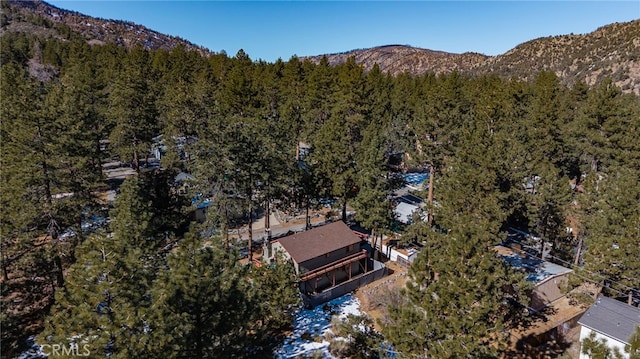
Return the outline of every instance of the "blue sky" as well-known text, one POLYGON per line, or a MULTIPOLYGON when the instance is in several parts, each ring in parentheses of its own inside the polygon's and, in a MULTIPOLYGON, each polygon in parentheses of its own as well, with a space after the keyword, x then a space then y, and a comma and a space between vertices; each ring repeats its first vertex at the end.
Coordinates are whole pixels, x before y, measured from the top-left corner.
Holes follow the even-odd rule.
POLYGON ((101 18, 133 21, 159 32, 181 37, 216 52, 224 50, 232 57, 241 48, 253 59, 272 62, 279 58, 287 60, 293 55, 301 56, 340 52, 389 44, 401 44, 456 53, 471 51, 491 55, 501 54, 523 42, 545 36, 588 33, 601 26, 615 22, 625 22, 640 18, 640 1, 369 1, 173 1, 50 0, 48 2, 58 7, 101 18))

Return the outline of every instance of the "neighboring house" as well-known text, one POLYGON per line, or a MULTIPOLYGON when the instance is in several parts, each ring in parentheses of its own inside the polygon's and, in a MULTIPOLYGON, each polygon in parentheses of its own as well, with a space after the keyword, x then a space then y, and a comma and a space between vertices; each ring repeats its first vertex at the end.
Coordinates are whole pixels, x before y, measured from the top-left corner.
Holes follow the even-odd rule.
MULTIPOLYGON (((580 338, 581 343, 593 333, 595 333, 595 339, 599 341, 604 339, 604 344, 608 346, 611 350, 616 350, 621 354, 623 358, 630 358, 629 354, 625 352, 624 347, 629 344, 629 340, 636 329, 640 324, 640 309, 614 299, 600 295, 595 302, 585 313, 579 320, 577 324, 581 325, 580 338)), ((585 359, 590 357, 581 351, 580 358, 585 359)))
POLYGON ((414 213, 420 213, 421 208, 419 206, 403 202, 399 202, 394 209, 394 214, 396 218, 400 223, 405 224, 411 224, 412 222, 414 213))
POLYGON ((160 135, 153 138, 152 139, 151 149, 150 153, 155 159, 160 160, 165 156, 167 152, 167 148, 164 142, 164 135, 160 135))
POLYGON ((516 250, 503 246, 497 246, 493 248, 506 262, 516 269, 525 271, 528 274, 526 280, 534 284, 534 289, 532 290, 529 307, 535 311, 540 311, 555 301, 565 296, 563 288, 567 287, 567 275, 574 270, 556 264, 533 257, 522 251, 516 250))
POLYGON ((292 262, 299 281, 298 285, 305 298, 306 304, 312 306, 335 298, 383 276, 385 272, 383 264, 369 258, 369 254, 366 250, 361 248, 361 238, 352 231, 345 223, 339 221, 302 232, 293 234, 270 242, 264 247, 263 260, 268 263, 273 261, 277 253, 281 253, 292 262))
POLYGON ((211 198, 206 198, 202 199, 198 197, 192 199, 192 203, 195 207, 195 218, 196 222, 200 223, 204 223, 206 220, 206 218, 209 207, 212 203, 211 198))
MULTIPOLYGON (((193 136, 180 136, 176 137, 172 137, 169 142, 169 145, 174 145, 178 155, 181 161, 185 161, 190 157, 189 153, 185 150, 186 145, 194 144, 197 140, 197 138, 193 136)), ((151 139, 152 141, 150 153, 155 159, 160 160, 165 157, 168 151, 167 143, 164 138, 164 135, 159 135, 151 139)))
POLYGON ((512 248, 501 246, 493 247, 498 255, 514 268, 527 274, 526 280, 534 285, 529 295, 530 302, 528 309, 531 321, 527 326, 510 329, 510 338, 507 345, 513 349, 530 357, 543 357, 549 348, 550 343, 565 342, 575 333, 577 334, 577 323, 579 316, 587 310, 587 306, 576 302, 571 295, 587 296, 594 297, 599 290, 596 286, 586 283, 569 291, 568 275, 573 272, 571 269, 552 263, 538 259, 520 250, 517 244, 512 248))
POLYGON ((184 172, 180 172, 175 176, 174 181, 174 185, 179 195, 186 195, 191 185, 195 179, 192 175, 189 174, 184 172))
POLYGON ((394 208, 394 215, 397 221, 403 224, 412 224, 414 213, 422 214, 425 204, 422 198, 419 197, 410 193, 410 187, 406 186, 395 192, 394 198, 393 200, 396 204, 394 208))

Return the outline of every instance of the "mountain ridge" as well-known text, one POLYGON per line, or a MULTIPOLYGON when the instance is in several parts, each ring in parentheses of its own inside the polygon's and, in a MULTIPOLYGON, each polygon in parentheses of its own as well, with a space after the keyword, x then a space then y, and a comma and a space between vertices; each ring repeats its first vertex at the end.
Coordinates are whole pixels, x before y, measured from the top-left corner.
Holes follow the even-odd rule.
MULTIPOLYGON (((30 14, 42 17, 53 24, 62 24, 67 26, 73 31, 81 35, 91 44, 98 44, 113 43, 130 48, 137 45, 156 50, 161 49, 170 50, 180 45, 184 46, 188 50, 196 51, 205 56, 212 54, 210 50, 202 46, 197 45, 180 37, 161 33, 130 21, 106 19, 90 16, 71 10, 62 9, 41 0, 8 0, 6 3, 16 9, 19 14, 24 16, 30 14)), ((11 14, 6 14, 3 5, 2 31, 11 31, 12 21, 11 14)), ((38 23, 31 28, 22 27, 16 31, 42 31, 41 27, 37 29, 38 23)))
POLYGON ((389 72, 394 75, 404 72, 414 75, 418 75, 427 72, 434 72, 439 73, 446 72, 450 72, 454 70, 465 70, 470 65, 484 61, 488 56, 477 53, 467 52, 460 54, 451 53, 443 51, 420 48, 407 45, 384 45, 371 48, 352 50, 335 54, 309 56, 301 57, 302 60, 309 60, 315 63, 319 63, 323 56, 327 56, 330 65, 336 65, 345 62, 348 58, 353 56, 356 62, 363 65, 366 70, 371 70, 376 62, 383 72, 389 72))
MULTIPOLYGON (((346 51, 338 53, 299 57, 318 64, 325 55, 330 65, 342 64, 351 56, 368 72, 377 63, 381 71, 393 75, 404 73, 416 75, 432 72, 437 74, 455 71, 470 75, 484 75, 491 74, 528 80, 541 71, 552 71, 566 84, 571 85, 582 81, 591 86, 608 77, 625 92, 640 94, 640 19, 627 22, 620 22, 602 26, 589 33, 548 36, 530 40, 522 43, 502 54, 491 56, 473 52, 456 53, 395 44, 346 51)), ((10 0, 2 2, 2 24, 0 34, 6 31, 39 31, 55 37, 55 31, 40 24, 41 20, 19 21, 15 17, 40 16, 50 23, 67 25, 73 32, 82 35, 89 44, 113 43, 130 48, 137 45, 150 49, 162 49, 169 50, 182 45, 188 50, 197 51, 204 56, 210 56, 214 52, 176 36, 166 35, 129 21, 101 19, 58 8, 41 0, 10 0)))
POLYGON ((325 55, 329 64, 336 65, 345 62, 347 58, 352 57, 368 71, 377 63, 381 70, 396 75, 404 72, 417 75, 429 72, 444 73, 455 71, 476 75, 493 74, 508 77, 515 77, 526 80, 543 70, 554 72, 564 82, 571 85, 582 80, 589 85, 593 85, 608 77, 625 92, 634 92, 640 95, 640 19, 628 22, 619 22, 599 27, 591 33, 548 36, 530 40, 516 46, 503 54, 491 56, 470 52, 456 53, 412 47, 407 45, 386 45, 365 49, 359 49, 333 54, 328 54, 300 57, 318 64, 325 55))

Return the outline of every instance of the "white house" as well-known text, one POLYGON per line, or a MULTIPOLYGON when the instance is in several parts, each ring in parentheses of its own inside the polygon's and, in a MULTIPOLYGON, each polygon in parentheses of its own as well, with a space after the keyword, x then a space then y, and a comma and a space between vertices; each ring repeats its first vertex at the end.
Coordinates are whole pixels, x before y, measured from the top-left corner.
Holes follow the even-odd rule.
MULTIPOLYGON (((600 295, 595 302, 585 313, 577 323, 581 325, 580 338, 580 342, 589 337, 594 331, 596 340, 604 340, 606 345, 613 350, 617 349, 623 358, 629 358, 629 354, 624 351, 625 345, 629 344, 629 340, 634 332, 636 327, 640 325, 640 309, 626 304, 617 300, 600 295)), ((589 359, 589 356, 580 352, 580 359, 589 359)))

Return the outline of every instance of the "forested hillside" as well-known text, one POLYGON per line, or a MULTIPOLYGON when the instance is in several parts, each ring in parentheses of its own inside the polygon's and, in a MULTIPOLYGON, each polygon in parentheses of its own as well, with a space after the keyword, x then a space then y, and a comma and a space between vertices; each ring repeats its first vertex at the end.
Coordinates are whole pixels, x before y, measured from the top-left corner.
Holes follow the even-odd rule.
POLYGON ((601 27, 592 33, 563 35, 534 39, 519 45, 505 53, 493 57, 475 53, 457 54, 399 45, 383 46, 349 51, 337 54, 318 55, 308 58, 317 64, 326 55, 331 65, 343 63, 350 57, 354 57, 357 63, 369 70, 377 63, 383 72, 389 72, 394 75, 405 72, 416 75, 432 72, 439 73, 448 73, 452 71, 475 75, 498 75, 507 78, 513 77, 525 80, 533 80, 539 71, 550 71, 555 73, 563 83, 570 86, 578 82, 584 82, 591 86, 601 83, 604 79, 609 78, 625 92, 634 92, 640 95, 640 20, 626 23, 617 23, 601 27))
POLYGON ((36 33, 56 37, 62 40, 73 34, 83 38, 91 44, 103 44, 114 43, 128 48, 138 45, 148 49, 160 49, 171 50, 180 44, 188 49, 197 51, 204 55, 210 54, 209 50, 181 38, 160 33, 135 23, 114 19, 102 19, 89 16, 80 13, 59 8, 40 0, 3 0, 1 20, 3 25, 0 33, 9 32, 19 32, 36 33))
POLYGON ((640 20, 630 22, 609 24, 587 34, 575 34, 545 37, 529 41, 519 45, 506 53, 491 58, 476 67, 472 72, 486 73, 493 73, 506 76, 513 76, 524 79, 532 79, 537 72, 545 70, 553 72, 569 85, 582 81, 590 85, 601 83, 604 79, 609 78, 625 92, 634 92, 640 95, 640 20))
MULTIPOLYGON (((431 72, 438 73, 449 73, 453 71, 473 75, 498 75, 507 78, 514 77, 525 80, 532 80, 539 71, 552 71, 559 77, 562 83, 571 86, 578 82, 584 82, 591 86, 598 84, 609 77, 625 93, 629 92, 640 93, 640 20, 623 23, 616 23, 604 26, 586 34, 569 34, 533 39, 519 45, 503 54, 492 56, 469 52, 458 54, 419 48, 406 45, 388 45, 365 49, 351 50, 335 54, 320 54, 303 58, 317 64, 326 55, 330 65, 342 64, 351 56, 369 72, 377 63, 382 72, 397 75, 403 73, 419 75, 431 72)), ((3 2, 1 32, 26 32, 55 37, 62 40, 70 36, 78 36, 93 44, 106 44, 113 43, 130 48, 137 45, 153 50, 161 49, 170 50, 180 45, 189 50, 195 50, 208 57, 211 51, 181 38, 158 33, 141 25, 119 20, 101 19, 58 8, 40 0, 31 1, 9 0, 3 2)))
POLYGON ((463 54, 457 54, 440 51, 436 51, 401 45, 388 45, 365 49, 359 49, 337 54, 310 56, 302 59, 309 60, 315 63, 319 63, 323 56, 327 56, 329 63, 333 65, 344 63, 348 58, 352 57, 368 71, 376 64, 380 67, 381 71, 397 75, 404 72, 414 75, 419 75, 427 72, 442 73, 448 73, 454 71, 465 72, 485 62, 489 57, 481 54, 468 52, 463 54))
POLYGON ((403 354, 437 357, 500 356, 508 329, 521 323, 526 288, 522 276, 497 257, 491 248, 505 239, 504 227, 513 226, 535 233, 552 244, 551 259, 573 263, 583 279, 603 284, 607 295, 640 297, 640 185, 640 99, 606 79, 591 87, 580 81, 569 87, 553 72, 531 74, 531 82, 489 75, 472 77, 458 73, 388 76, 375 65, 367 72, 351 58, 332 67, 324 57, 318 64, 296 58, 273 63, 253 62, 246 53, 203 55, 182 46, 152 51, 141 46, 90 45, 80 36, 59 37, 27 32, 2 32, 0 54, 0 188, 2 259, 2 356, 17 355, 31 335, 41 344, 72 342, 98 356, 129 357, 268 357, 286 332, 299 305, 292 269, 285 263, 261 267, 239 265, 238 250, 228 243, 227 230, 239 224, 230 212, 248 213, 269 207, 301 212, 327 198, 334 198, 346 219, 346 204, 354 208, 356 222, 375 233, 389 233, 393 219, 390 200, 397 168, 388 165, 392 155, 403 154, 402 168, 428 169, 434 177, 432 220, 407 227, 407 237, 423 247, 398 303, 390 303, 390 319, 381 325, 385 339, 403 354), (122 184, 112 209, 103 197, 109 186, 102 167, 110 161, 124 162, 136 172, 122 184), (191 223, 194 206, 205 197, 212 201, 204 224, 191 223), (166 150, 159 168, 147 168, 147 159, 160 137, 166 150), (175 189, 174 177, 182 171, 196 178, 186 193, 175 189), (308 143, 313 149, 303 164, 295 158, 298 142, 308 143), (565 232, 569 222, 576 226, 576 237, 565 232), (91 228, 97 218, 105 218, 100 229, 91 228))

